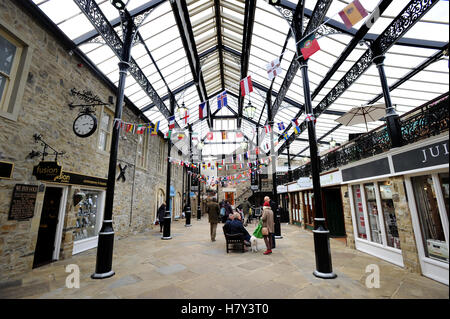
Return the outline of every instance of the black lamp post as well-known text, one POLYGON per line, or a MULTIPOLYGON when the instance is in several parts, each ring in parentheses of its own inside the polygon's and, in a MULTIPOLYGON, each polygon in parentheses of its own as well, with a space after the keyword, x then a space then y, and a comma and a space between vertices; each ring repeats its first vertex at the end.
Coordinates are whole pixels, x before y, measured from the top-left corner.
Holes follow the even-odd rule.
MULTIPOLYGON (((114 125, 112 131, 108 176, 105 204, 104 218, 102 226, 98 236, 98 243, 95 273, 90 276, 94 279, 104 279, 112 276, 116 273, 112 269, 112 265, 114 238, 113 222, 112 218, 114 197, 119 139, 120 128, 114 125)), ((122 107, 124 99, 124 90, 127 73, 130 66, 129 61, 130 61, 132 41, 134 35, 133 20, 129 13, 124 11, 120 11, 120 15, 124 26, 124 39, 123 48, 119 64, 119 82, 115 110, 115 119, 122 119, 122 107)))
MULTIPOLYGON (((168 158, 167 165, 166 196, 166 210, 164 218, 163 229, 163 236, 160 238, 163 240, 168 240, 172 239, 171 234, 171 209, 170 204, 171 198, 170 193, 171 189, 170 184, 171 186, 171 164, 170 160, 172 143, 170 136, 168 139, 168 158)), ((175 104, 175 98, 173 94, 169 92, 170 96, 170 116, 173 116, 174 112, 175 104)))
POLYGON ((287 148, 288 164, 288 182, 291 182, 292 180, 291 162, 290 155, 290 148, 288 144, 287 148))
MULTIPOLYGON (((326 228, 322 207, 320 179, 320 159, 318 155, 318 149, 316 137, 315 124, 313 120, 307 122, 308 130, 312 175, 315 209, 314 228, 313 232, 314 236, 314 241, 316 264, 316 270, 312 273, 317 277, 327 279, 337 278, 332 269, 332 265, 329 238, 329 232, 326 228)), ((302 74, 303 85, 305 100, 305 114, 313 114, 308 74, 308 65, 302 56, 299 62, 302 74)))
MULTIPOLYGON (((191 207, 190 202, 191 196, 190 198, 192 179, 192 174, 190 174, 191 169, 190 165, 187 170, 187 189, 188 187, 187 196, 187 203, 185 215, 186 218, 185 227, 191 227, 191 207)), ((189 145, 190 159, 192 163, 192 128, 191 124, 188 125, 189 133, 189 145)))
POLYGON ((197 220, 201 220, 201 191, 200 174, 201 171, 200 164, 197 170, 196 170, 198 174, 197 177, 198 196, 198 200, 197 215, 197 220))
POLYGON ((400 147, 404 144, 401 132, 401 128, 399 116, 396 112, 392 104, 389 87, 387 81, 384 69, 384 65, 385 55, 377 55, 373 60, 377 67, 379 74, 383 92, 385 102, 386 112, 385 118, 386 122, 387 130, 390 137, 392 143, 392 147, 400 147))
POLYGON ((270 89, 267 93, 267 105, 268 119, 268 123, 271 128, 270 133, 271 147, 272 167, 273 199, 272 199, 275 203, 276 207, 274 212, 274 224, 275 238, 278 239, 284 238, 281 235, 281 225, 280 221, 281 217, 280 213, 281 213, 278 202, 277 185, 276 169, 277 165, 277 157, 274 149, 273 128, 274 122, 272 108, 272 92, 270 89))

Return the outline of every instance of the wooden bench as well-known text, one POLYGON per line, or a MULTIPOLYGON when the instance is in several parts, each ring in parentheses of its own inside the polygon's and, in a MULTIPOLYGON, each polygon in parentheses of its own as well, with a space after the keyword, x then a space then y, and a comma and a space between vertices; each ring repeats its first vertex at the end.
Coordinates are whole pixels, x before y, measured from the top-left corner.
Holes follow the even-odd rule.
POLYGON ((223 232, 226 240, 226 249, 228 254, 230 250, 245 252, 244 243, 244 236, 242 233, 234 234, 230 234, 226 233, 225 226, 224 224, 223 228, 223 232))

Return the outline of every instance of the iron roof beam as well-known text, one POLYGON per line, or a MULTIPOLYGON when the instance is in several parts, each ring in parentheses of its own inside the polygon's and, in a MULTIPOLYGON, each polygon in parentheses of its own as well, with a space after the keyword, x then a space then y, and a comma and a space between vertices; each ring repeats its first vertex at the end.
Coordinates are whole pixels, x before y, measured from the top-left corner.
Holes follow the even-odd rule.
POLYGON ((223 91, 225 87, 224 70, 224 64, 223 49, 222 34, 221 15, 220 4, 220 0, 214 0, 215 19, 216 23, 217 39, 218 43, 219 57, 220 69, 221 85, 223 91))
MULTIPOLYGON (((364 24, 356 33, 346 48, 342 53, 338 59, 328 71, 317 87, 311 95, 311 100, 313 100, 336 72, 339 68, 346 60, 353 51, 356 46, 362 41, 364 37, 369 31, 370 27, 364 24)), ((379 4, 380 15, 385 11, 392 1, 393 0, 384 0, 379 4)), ((290 123, 283 133, 283 134, 288 132, 292 128, 292 123, 290 123)), ((295 118, 300 117, 303 112, 303 109, 300 109, 297 114, 295 118)), ((282 148, 285 148, 284 144, 289 143, 289 140, 283 144, 282 148)), ((281 138, 278 140, 281 141, 281 138)))
MULTIPOLYGON (((445 42, 436 41, 419 39, 411 38, 398 39, 397 45, 407 46, 438 50, 444 46, 445 42)), ((345 24, 333 19, 326 23, 326 25, 335 29, 343 33, 355 36, 358 30, 354 28, 348 29, 346 28, 345 24)), ((294 11, 296 7, 296 4, 286 0, 281 0, 280 7, 294 11)), ((379 36, 376 34, 366 34, 363 39, 365 41, 373 41, 379 36)), ((310 18, 313 12, 309 9, 305 8, 304 13, 306 17, 310 18)))
MULTIPOLYGON (((250 52, 253 32, 253 28, 255 16, 256 6, 256 0, 245 0, 245 5, 244 26, 243 30, 242 53, 240 61, 241 61, 241 79, 244 79, 247 75, 249 66, 250 52)), ((243 111, 244 97, 242 96, 241 87, 238 92, 240 92, 238 100, 238 118, 237 127, 240 128, 241 124, 241 118, 243 111)))
MULTIPOLYGON (((121 53, 123 49, 123 42, 113 28, 95 1, 91 0, 74 0, 74 1, 87 18, 92 24, 102 37, 106 43, 120 60, 121 53)), ((129 62, 130 65, 129 72, 144 91, 152 100, 156 105, 161 113, 166 119, 170 117, 170 112, 164 103, 136 62, 132 56, 129 62)), ((134 23, 131 25, 123 26, 137 29, 134 23)), ((129 18, 129 12, 124 10, 123 14, 129 18)), ((180 126, 175 122, 176 127, 180 126)))
MULTIPOLYGON (((322 100, 314 109, 313 112, 316 118, 321 114, 341 96, 364 72, 368 70, 372 63, 374 57, 385 54, 389 49, 393 45, 431 9, 439 0, 430 0, 426 2, 419 0, 411 0, 399 14, 391 23, 370 46, 360 58, 335 86, 322 100)), ((285 149, 286 145, 294 139, 292 134, 288 140, 278 150, 279 155, 285 149)), ((302 132, 306 130, 307 122, 303 121, 299 126, 302 132)))
POLYGON ((207 101, 207 106, 206 104, 207 112, 208 124, 211 129, 212 126, 211 115, 209 103, 207 96, 206 88, 201 69, 200 59, 198 54, 194 36, 187 6, 185 1, 177 0, 169 0, 172 8, 182 41, 191 70, 192 75, 196 86, 200 101, 207 101))
MULTIPOLYGON (((153 0, 144 4, 139 7, 129 11, 130 16, 133 18, 143 15, 152 10, 167 0, 153 0)), ((74 39, 73 42, 78 46, 87 42, 95 38, 101 34, 95 29, 82 35, 74 39)), ((115 28, 121 24, 121 19, 119 17, 109 21, 113 28, 115 28)))

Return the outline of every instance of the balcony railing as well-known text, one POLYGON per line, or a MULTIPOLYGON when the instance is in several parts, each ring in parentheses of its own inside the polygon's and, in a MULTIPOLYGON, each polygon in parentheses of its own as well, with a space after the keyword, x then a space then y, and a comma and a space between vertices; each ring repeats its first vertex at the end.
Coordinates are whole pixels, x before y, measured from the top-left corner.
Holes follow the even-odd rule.
MULTIPOLYGON (((449 129, 449 115, 448 111, 449 99, 449 93, 446 94, 411 111, 402 115, 400 119, 402 135, 405 145, 413 143, 431 136, 437 135, 449 129)), ((325 172, 338 167, 388 151, 392 145, 387 131, 386 124, 381 126, 363 135, 354 140, 350 141, 320 157, 320 171, 325 172)), ((311 175, 311 164, 307 163, 293 171, 293 179, 296 180, 302 177, 306 177, 311 175)), ((283 177, 282 179, 277 179, 277 185, 281 185, 287 182, 283 177)))

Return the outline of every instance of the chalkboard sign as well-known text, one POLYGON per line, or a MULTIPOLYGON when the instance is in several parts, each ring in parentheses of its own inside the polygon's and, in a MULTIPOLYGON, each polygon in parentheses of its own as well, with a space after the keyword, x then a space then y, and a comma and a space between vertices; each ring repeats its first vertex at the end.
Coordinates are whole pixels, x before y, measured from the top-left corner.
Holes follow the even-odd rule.
POLYGON ((33 217, 38 187, 37 185, 30 185, 16 184, 13 193, 8 219, 11 220, 21 220, 33 217))

